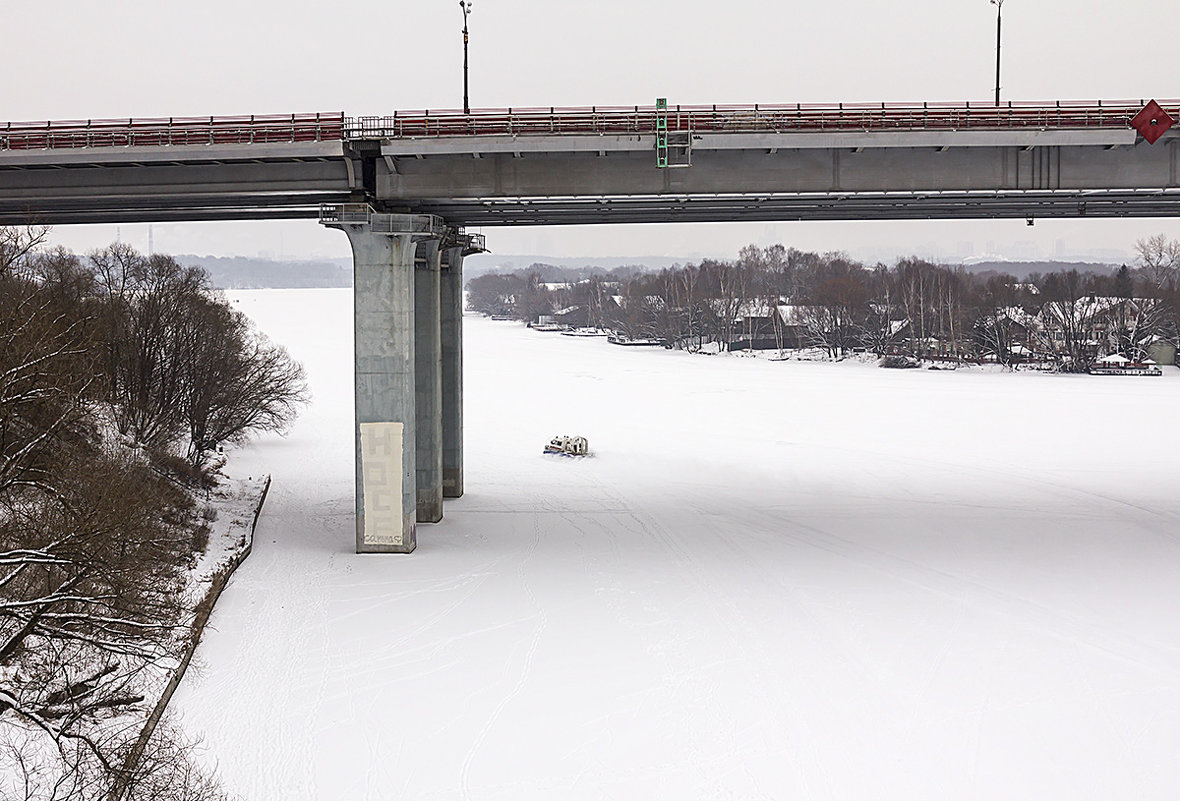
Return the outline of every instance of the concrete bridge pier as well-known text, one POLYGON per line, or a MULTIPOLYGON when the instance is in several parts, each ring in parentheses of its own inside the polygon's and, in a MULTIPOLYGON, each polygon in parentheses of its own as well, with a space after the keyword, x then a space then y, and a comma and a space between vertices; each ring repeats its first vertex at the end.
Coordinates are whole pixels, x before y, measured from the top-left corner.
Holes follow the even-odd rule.
POLYGON ((463 370, 462 363, 463 335, 462 331, 463 295, 462 262, 466 251, 463 246, 448 247, 444 252, 440 280, 442 409, 442 489, 444 498, 459 498, 464 492, 463 447, 463 370))
POLYGON ((348 234, 354 257, 354 284, 356 495, 356 553, 410 553, 416 546, 417 497, 416 464, 417 441, 415 315, 415 256, 418 242, 441 237, 441 222, 431 215, 380 214, 365 206, 346 205, 321 216, 321 222, 348 234))
POLYGON ((416 430, 416 450, 417 522, 434 523, 443 518, 443 442, 444 438, 442 364, 442 344, 440 322, 440 242, 436 238, 418 243, 416 267, 414 277, 414 323, 416 430))

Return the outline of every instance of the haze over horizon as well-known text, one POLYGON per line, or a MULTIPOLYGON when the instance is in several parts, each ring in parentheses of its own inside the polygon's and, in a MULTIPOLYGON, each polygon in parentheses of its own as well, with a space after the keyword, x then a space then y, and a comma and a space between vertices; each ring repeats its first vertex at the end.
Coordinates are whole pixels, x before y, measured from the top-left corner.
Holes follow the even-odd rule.
MULTIPOLYGON (((1160 233, 1177 238, 1180 228, 1175 221, 1158 219, 1106 220, 1039 220, 1030 228, 1023 220, 781 223, 721 223, 540 227, 533 229, 469 228, 486 234, 491 254, 560 259, 627 259, 631 260, 733 258, 744 245, 782 245, 815 252, 843 251, 862 261, 889 263, 910 255, 951 263, 973 260, 1122 262, 1134 259, 1137 240, 1160 233), (1084 224, 1094 229, 1079 235, 1069 228, 1084 224)), ((244 257, 281 260, 351 259, 347 239, 310 221, 297 221, 58 226, 51 231, 51 243, 83 252, 120 240, 141 250, 212 257, 244 257)))

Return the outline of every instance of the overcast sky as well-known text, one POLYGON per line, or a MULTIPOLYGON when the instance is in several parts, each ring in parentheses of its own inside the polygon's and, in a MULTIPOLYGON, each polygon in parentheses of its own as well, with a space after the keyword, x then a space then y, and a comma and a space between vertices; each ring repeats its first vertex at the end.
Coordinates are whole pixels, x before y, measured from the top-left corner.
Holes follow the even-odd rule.
MULTIPOLYGON (((994 88, 996 7, 985 0, 930 0, 817 2, 600 0, 580 3, 531 0, 475 0, 470 22, 472 107, 646 104, 663 95, 673 103, 754 103, 987 100, 994 88)), ((456 0, 354 0, 341 4, 295 0, 209 0, 188 4, 117 0, 95 3, 69 0, 56 4, 4 2, 5 78, 0 84, 1 120, 26 120, 343 111, 350 115, 386 114, 398 109, 462 107, 462 16, 456 0)), ((808 248, 959 254, 1059 255, 1099 248, 1128 252, 1140 236, 1158 232, 1180 237, 1180 220, 1116 221, 980 221, 667 225, 484 229, 494 252, 563 255, 730 255, 748 241, 808 248)), ((1174 0, 1005 0, 1002 97, 1017 100, 1176 98, 1180 90, 1171 42, 1180 26, 1180 4, 1174 0)), ((156 251, 307 257, 348 255, 345 236, 304 222, 154 225, 156 251)), ((55 240, 82 250, 113 240, 115 226, 60 227, 55 240)), ((147 225, 120 226, 121 238, 146 249, 147 225)))

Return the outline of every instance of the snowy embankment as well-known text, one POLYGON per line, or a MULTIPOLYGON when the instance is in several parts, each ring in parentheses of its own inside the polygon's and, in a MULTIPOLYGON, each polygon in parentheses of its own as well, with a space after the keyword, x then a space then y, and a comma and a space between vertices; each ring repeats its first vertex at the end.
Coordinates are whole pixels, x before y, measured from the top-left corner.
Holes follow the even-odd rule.
MULTIPOLYGON (((185 624, 174 632, 167 655, 149 663, 133 662, 128 687, 141 701, 92 722, 88 735, 102 734, 121 737, 128 744, 134 743, 132 762, 137 761, 149 737, 167 711, 170 700, 186 670, 209 615, 209 609, 230 575, 250 552, 254 525, 266 494, 269 476, 224 479, 211 493, 197 500, 198 523, 206 528, 206 543, 189 568, 184 586, 183 607, 187 612, 185 624)), ((10 716, 2 723, 5 748, 0 749, 0 798, 51 797, 50 789, 61 776, 62 764, 55 743, 45 732, 23 719, 10 716)))
POLYGON ((185 628, 178 636, 180 657, 177 661, 169 660, 161 663, 157 671, 157 686, 144 695, 153 704, 146 709, 146 721, 141 731, 136 749, 140 753, 168 709, 172 697, 186 673, 215 605, 233 573, 251 553, 254 530, 270 486, 270 475, 223 479, 208 495, 203 505, 204 524, 208 529, 207 540, 202 551, 195 559, 185 587, 185 608, 193 613, 185 628))
POLYGON ((419 528, 419 549, 411 556, 356 556, 352 552, 351 298, 348 289, 234 292, 239 307, 307 366, 315 399, 288 439, 266 438, 233 456, 237 471, 275 473, 253 553, 222 597, 197 657, 204 669, 184 682, 174 702, 191 734, 202 735, 229 788, 250 799, 893 798, 1175 798, 1180 788, 1180 533, 1180 436, 1175 427, 1180 370, 1152 379, 878 369, 864 365, 707 358, 529 331, 517 325, 467 317, 467 497, 447 503, 444 522, 419 528), (587 435, 593 459, 544 458, 540 448, 558 433, 587 435))
MULTIPOLYGON (((211 587, 233 571, 250 552, 255 518, 262 506, 269 482, 269 476, 243 476, 223 480, 208 496, 198 502, 201 523, 208 527, 208 537, 203 551, 195 557, 184 588, 184 606, 195 618, 204 619, 199 609, 202 604, 217 601, 209 597, 211 587)), ((185 627, 176 633, 176 650, 181 656, 180 660, 166 659, 151 667, 151 686, 146 687, 144 693, 146 700, 137 717, 142 719, 163 713, 167 700, 160 701, 163 694, 173 692, 168 687, 177 671, 183 672, 188 662, 186 646, 193 636, 199 637, 203 622, 196 626, 191 619, 185 627)))
POLYGON ((232 565, 245 557, 250 551, 256 517, 260 512, 271 480, 268 474, 224 478, 197 507, 208 511, 203 513, 204 522, 210 529, 207 543, 202 553, 196 558, 187 592, 190 608, 200 602, 216 575, 232 569, 232 565))

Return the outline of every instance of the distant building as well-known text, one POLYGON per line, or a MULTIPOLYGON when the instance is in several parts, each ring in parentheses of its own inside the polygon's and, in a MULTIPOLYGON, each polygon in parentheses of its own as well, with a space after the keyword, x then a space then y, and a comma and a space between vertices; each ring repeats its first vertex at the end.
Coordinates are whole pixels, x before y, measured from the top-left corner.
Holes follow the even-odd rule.
POLYGON ((1157 339, 1148 346, 1147 351, 1148 358, 1152 359, 1159 365, 1175 365, 1177 349, 1176 345, 1163 339, 1157 339))

